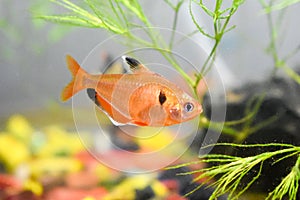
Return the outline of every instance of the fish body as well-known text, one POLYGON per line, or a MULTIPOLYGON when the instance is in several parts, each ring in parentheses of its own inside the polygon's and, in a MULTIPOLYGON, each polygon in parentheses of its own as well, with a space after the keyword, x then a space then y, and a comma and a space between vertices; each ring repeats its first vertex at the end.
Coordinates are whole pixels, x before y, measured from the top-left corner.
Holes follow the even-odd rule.
POLYGON ((119 125, 126 124, 132 124, 140 126, 168 126, 190 120, 198 115, 202 112, 202 108, 200 104, 173 83, 158 74, 151 71, 136 60, 125 56, 124 59, 130 67, 133 73, 131 74, 108 74, 92 75, 83 70, 75 60, 71 56, 67 56, 67 62, 70 70, 74 77, 70 84, 66 86, 62 93, 62 100, 65 101, 81 90, 86 89, 90 91, 89 95, 94 101, 111 119, 114 123, 119 125))

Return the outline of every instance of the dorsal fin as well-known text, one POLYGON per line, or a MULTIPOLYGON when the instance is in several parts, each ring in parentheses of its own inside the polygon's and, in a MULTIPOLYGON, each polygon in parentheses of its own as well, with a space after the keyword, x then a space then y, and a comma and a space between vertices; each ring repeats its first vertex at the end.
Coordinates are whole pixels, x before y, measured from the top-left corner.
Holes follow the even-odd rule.
POLYGON ((133 58, 126 56, 122 56, 122 60, 123 59, 125 63, 129 65, 130 69, 134 74, 145 73, 149 73, 153 74, 153 72, 151 71, 137 60, 133 58))

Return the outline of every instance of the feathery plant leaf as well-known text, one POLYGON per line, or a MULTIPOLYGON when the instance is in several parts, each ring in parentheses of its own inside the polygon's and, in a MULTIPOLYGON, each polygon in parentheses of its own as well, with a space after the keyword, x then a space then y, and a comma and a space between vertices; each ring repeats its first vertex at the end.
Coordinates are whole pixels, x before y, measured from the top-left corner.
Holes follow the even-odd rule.
MULTIPOLYGON (((227 143, 220 143, 215 145, 209 145, 203 148, 207 148, 213 146, 224 146, 240 148, 251 148, 258 147, 262 148, 267 147, 277 147, 281 149, 275 151, 267 152, 252 156, 246 157, 242 157, 219 154, 209 154, 201 156, 199 162, 192 162, 170 167, 167 169, 172 169, 192 165, 198 163, 210 163, 214 164, 213 166, 189 172, 178 174, 181 175, 196 174, 201 173, 193 180, 196 181, 205 178, 206 182, 217 176, 218 178, 211 186, 215 187, 214 191, 209 199, 215 199, 227 193, 229 199, 237 199, 241 195, 260 177, 264 162, 270 159, 276 159, 273 164, 277 163, 277 160, 282 160, 291 157, 286 155, 298 155, 298 159, 295 165, 290 172, 275 189, 275 190, 269 193, 268 199, 281 199, 285 194, 294 199, 298 189, 298 182, 300 179, 300 168, 299 170, 300 162, 300 147, 295 146, 288 144, 271 143, 267 144, 251 144, 247 145, 227 143), (241 181, 250 171, 254 174, 251 180, 242 189, 238 189, 241 181), (281 156, 281 158, 277 157, 281 156)), ((204 185, 199 185, 201 186, 185 195, 189 195, 204 185)))
POLYGON ((146 21, 146 24, 148 20, 147 19, 145 16, 141 6, 140 5, 137 0, 117 0, 117 1, 122 3, 125 6, 131 11, 136 14, 136 15, 141 21, 145 23, 146 21))
POLYGON ((93 21, 82 18, 78 16, 66 15, 52 15, 50 16, 37 16, 37 18, 38 18, 49 21, 56 23, 69 24, 67 25, 81 26, 93 28, 102 28, 103 26, 103 24, 95 23, 93 23, 93 21))
POLYGON ((297 194, 299 186, 300 176, 300 157, 298 153, 298 158, 295 165, 294 166, 291 171, 281 182, 272 192, 270 192, 267 198, 268 199, 276 200, 277 199, 281 200, 282 199, 286 196, 288 196, 290 200, 296 200, 297 198, 297 194))
MULTIPOLYGON (((300 2, 300 0, 280 0, 279 2, 274 4, 273 2, 271 6, 265 6, 264 11, 265 13, 269 13, 273 11, 280 10, 284 9, 292 5, 300 2)), ((260 0, 260 1, 263 5, 267 5, 268 4, 264 1, 266 0, 260 0)))
POLYGON ((63 23, 63 24, 79 26, 91 28, 101 28, 108 29, 113 32, 119 34, 121 34, 127 31, 126 28, 122 27, 120 23, 115 23, 115 21, 111 18, 106 18, 99 15, 100 11, 98 11, 91 6, 92 5, 90 0, 86 0, 85 2, 92 10, 92 12, 83 8, 80 7, 68 0, 52 0, 52 2, 57 4, 72 12, 71 14, 51 15, 40 15, 34 16, 37 18, 57 23, 63 23))

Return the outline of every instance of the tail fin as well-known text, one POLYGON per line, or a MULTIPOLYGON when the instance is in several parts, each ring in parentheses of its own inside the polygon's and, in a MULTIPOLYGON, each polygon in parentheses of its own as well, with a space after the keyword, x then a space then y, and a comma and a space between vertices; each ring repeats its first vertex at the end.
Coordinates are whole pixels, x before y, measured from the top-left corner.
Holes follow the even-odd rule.
POLYGON ((67 55, 66 58, 67 65, 72 75, 72 79, 70 83, 63 89, 61 96, 62 101, 65 101, 72 97, 74 95, 81 90, 85 88, 82 87, 82 80, 84 76, 86 73, 80 66, 76 61, 74 58, 69 55, 67 55))

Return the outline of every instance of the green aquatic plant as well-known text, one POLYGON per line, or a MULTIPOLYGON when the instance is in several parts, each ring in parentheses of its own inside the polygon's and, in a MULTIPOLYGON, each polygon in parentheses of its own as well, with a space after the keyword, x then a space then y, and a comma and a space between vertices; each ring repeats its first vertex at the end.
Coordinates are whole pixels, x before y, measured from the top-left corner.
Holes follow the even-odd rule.
POLYGON ((286 196, 284 195, 289 196, 290 199, 295 200, 297 199, 297 194, 299 186, 300 174, 300 158, 299 154, 297 154, 298 158, 295 164, 290 172, 286 177, 282 179, 281 183, 271 192, 269 194, 267 197, 267 199, 282 199, 286 196))
MULTIPOLYGON (((300 147, 287 144, 256 144, 244 145, 240 144, 251 134, 255 132, 259 129, 273 123, 280 116, 273 116, 258 124, 254 125, 252 123, 256 115, 260 108, 264 95, 260 95, 253 107, 247 107, 245 111, 246 115, 243 119, 230 123, 225 122, 221 133, 233 136, 235 143, 217 144, 215 146, 225 146, 230 149, 240 147, 245 148, 262 147, 279 147, 284 149, 271 152, 269 151, 249 157, 242 157, 220 154, 211 154, 200 156, 198 163, 210 163, 212 167, 196 170, 190 173, 180 175, 192 174, 201 172, 202 174, 195 179, 195 181, 203 178, 207 178, 207 180, 216 179, 210 186, 214 186, 215 190, 210 199, 215 199, 224 194, 228 194, 229 199, 236 199, 246 191, 261 175, 265 160, 272 160, 274 164, 291 157, 296 157, 296 162, 291 168, 290 173, 284 177, 279 185, 267 195, 266 199, 270 199, 274 200, 287 198, 292 200, 296 200, 299 186, 300 174, 300 147), (244 186, 239 188, 241 180, 251 172, 250 181, 244 186), (236 125, 238 123, 242 123, 242 130, 237 130, 227 125, 236 125)), ((300 1, 287 0, 277 2, 273 0, 267 1, 259 0, 267 17, 268 25, 270 32, 270 42, 267 51, 272 58, 275 67, 272 74, 272 78, 279 69, 283 70, 291 79, 300 84, 300 77, 287 63, 288 59, 298 53, 300 48, 298 46, 285 56, 280 56, 278 49, 279 30, 282 24, 282 20, 285 13, 284 8, 300 1), (271 11, 279 10, 279 14, 276 18, 271 11)), ((186 163, 186 164, 175 166, 175 168, 192 164, 195 163, 186 163)), ((212 125, 216 129, 220 128, 219 124, 212 125)), ((188 195, 203 186, 200 186, 186 195, 188 195)))
POLYGON ((263 8, 266 13, 270 35, 270 37, 269 35, 270 41, 267 50, 268 54, 270 54, 273 60, 274 65, 275 67, 273 71, 273 76, 279 70, 277 69, 282 69, 288 76, 299 84, 300 84, 300 75, 295 72, 287 63, 288 59, 289 59, 294 55, 299 52, 300 48, 299 46, 289 52, 288 52, 286 56, 281 56, 279 53, 278 48, 279 44, 278 43, 279 31, 282 27, 283 18, 286 11, 287 10, 283 9, 291 5, 299 2, 299 0, 285 0, 278 3, 275 2, 277 1, 271 0, 268 1, 264 0, 260 0, 260 2, 263 8), (272 11, 276 11, 274 10, 279 10, 279 14, 276 18, 272 11))
MULTIPOLYGON (((62 38, 66 36, 66 34, 72 30, 72 27, 68 26, 46 26, 49 24, 45 22, 47 21, 37 20, 32 20, 32 24, 35 29, 39 31, 44 30, 42 29, 47 29, 47 35, 46 33, 47 39, 50 43, 52 43, 59 42, 62 38)), ((30 0, 30 4, 29 9, 30 10, 32 14, 37 13, 42 13, 53 12, 54 10, 54 6, 43 0, 30 0)))
MULTIPOLYGON (((193 84, 193 80, 179 65, 175 58, 170 54, 173 41, 170 41, 170 45, 167 45, 167 42, 157 32, 153 30, 151 23, 144 13, 144 12, 138 0, 110 0, 105 2, 101 2, 93 0, 89 0, 83 1, 81 6, 75 4, 68 0, 52 0, 52 2, 57 4, 72 12, 67 14, 47 15, 36 15, 35 18, 41 19, 57 23, 62 23, 62 24, 92 28, 102 28, 113 34, 119 34, 126 40, 128 45, 132 45, 137 44, 144 47, 150 47, 159 51, 166 59, 183 77, 191 85, 193 84), (134 28, 142 28, 146 33, 149 38, 149 41, 133 33, 134 28), (132 22, 137 18, 140 22, 132 22)), ((179 1, 176 5, 166 1, 174 10, 177 14, 183 1, 179 1)), ((175 18, 173 25, 174 32, 175 31, 177 22, 175 18)))
POLYGON ((214 9, 209 9, 203 1, 203 0, 198 1, 194 1, 190 0, 189 3, 189 11, 193 22, 197 28, 200 33, 214 41, 214 44, 205 62, 201 69, 200 73, 196 75, 196 80, 194 86, 195 89, 202 78, 210 69, 213 65, 217 54, 217 49, 225 33, 233 29, 235 26, 228 27, 229 22, 231 18, 235 13, 244 1, 245 0, 234 0, 231 2, 231 6, 227 8, 223 8, 223 0, 216 0, 215 3, 214 9), (204 28, 200 26, 196 20, 192 10, 192 2, 199 6, 202 11, 212 19, 213 30, 212 34, 208 33, 204 28))
MULTIPOLYGON (((267 144, 252 144, 247 145, 228 143, 220 143, 215 146, 223 146, 246 149, 273 147, 279 148, 279 150, 265 152, 257 155, 245 157, 234 156, 221 154, 209 154, 201 156, 199 161, 183 164, 167 168, 170 169, 179 168, 184 166, 188 166, 199 163, 206 163, 215 164, 213 166, 189 172, 178 174, 179 175, 198 174, 194 180, 197 181, 201 179, 206 180, 203 184, 193 190, 185 195, 187 196, 195 191, 213 179, 215 179, 213 183, 208 185, 215 188, 210 198, 211 200, 219 197, 227 193, 229 199, 237 199, 260 177, 264 163, 271 160, 273 165, 285 159, 295 156, 297 156, 297 160, 291 171, 272 192, 270 192, 267 198, 270 199, 281 199, 285 196, 288 195, 291 200, 296 200, 296 195, 298 191, 298 182, 300 178, 299 163, 300 165, 300 147, 288 144, 271 143, 267 144), (238 189, 240 185, 241 180, 247 176, 251 171, 254 172, 251 179, 242 189, 238 189), (276 160, 272 159, 276 156, 276 160)), ((211 147, 213 145, 210 145, 203 148, 211 147)))
POLYGON ((275 115, 268 118, 258 123, 255 123, 255 118, 260 110, 261 105, 265 97, 265 93, 254 97, 249 100, 244 111, 244 116, 240 119, 232 121, 218 122, 210 121, 205 118, 201 117, 199 123, 199 127, 208 129, 208 127, 223 134, 231 137, 234 143, 240 144, 244 142, 246 138, 252 134, 273 123, 279 118, 281 114, 275 115))
POLYGON ((266 0, 260 0, 260 1, 264 6, 264 11, 267 13, 269 13, 273 11, 279 10, 283 10, 283 9, 288 7, 292 5, 300 2, 300 0, 276 0, 278 1, 272 0, 270 1, 271 5, 267 6, 265 5, 267 5, 266 0))

